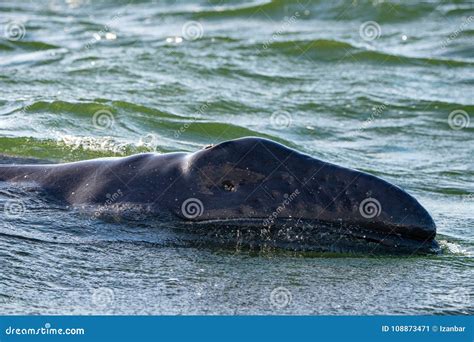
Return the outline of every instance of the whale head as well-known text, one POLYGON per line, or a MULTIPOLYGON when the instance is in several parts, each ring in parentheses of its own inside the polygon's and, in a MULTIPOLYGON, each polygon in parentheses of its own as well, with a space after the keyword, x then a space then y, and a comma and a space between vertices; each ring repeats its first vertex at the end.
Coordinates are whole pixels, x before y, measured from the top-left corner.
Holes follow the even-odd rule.
POLYGON ((184 220, 202 225, 219 227, 219 235, 224 231, 239 234, 253 232, 252 242, 256 240, 278 241, 295 249, 337 250, 339 245, 366 245, 375 250, 385 246, 393 251, 422 252, 435 249, 436 226, 430 215, 416 199, 400 188, 378 177, 359 171, 342 167, 322 161, 267 139, 249 137, 224 142, 189 155, 181 163, 183 179, 187 186, 186 190, 177 195, 181 199, 173 211, 184 220))

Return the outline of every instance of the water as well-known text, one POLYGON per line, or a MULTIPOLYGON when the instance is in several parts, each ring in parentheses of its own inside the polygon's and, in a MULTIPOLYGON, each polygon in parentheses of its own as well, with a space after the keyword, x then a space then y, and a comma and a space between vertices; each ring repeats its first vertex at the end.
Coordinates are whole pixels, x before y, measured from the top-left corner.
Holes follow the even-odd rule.
POLYGON ((160 227, 110 220, 96 220, 55 205, 45 205, 41 193, 31 185, 14 188, 6 183, 0 186, 1 205, 20 197, 25 205, 8 217, 3 210, 0 232, 0 306, 3 314, 373 314, 428 314, 473 313, 474 189, 473 152, 473 116, 474 54, 471 43, 474 36, 473 3, 468 1, 432 1, 416 4, 387 1, 306 1, 294 2, 272 1, 107 1, 96 3, 72 0, 37 2, 0 2, 0 22, 4 35, 0 39, 0 152, 3 164, 33 158, 59 162, 146 152, 194 151, 205 145, 252 134, 273 139, 324 160, 376 174, 404 188, 421 201, 437 222, 442 255, 426 257, 389 257, 297 254, 283 251, 251 252, 235 249, 177 247, 160 227))

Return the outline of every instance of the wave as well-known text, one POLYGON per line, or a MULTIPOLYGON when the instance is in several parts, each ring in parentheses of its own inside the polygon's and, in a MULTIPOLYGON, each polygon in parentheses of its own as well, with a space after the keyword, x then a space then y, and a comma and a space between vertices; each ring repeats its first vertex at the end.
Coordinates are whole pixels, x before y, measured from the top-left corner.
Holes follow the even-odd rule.
POLYGON ((68 113, 83 116, 92 116, 99 111, 108 111, 113 114, 120 111, 149 114, 154 117, 165 118, 181 118, 181 116, 166 112, 157 109, 131 103, 124 101, 111 101, 103 99, 97 99, 93 102, 71 102, 55 100, 57 101, 37 101, 22 108, 21 110, 31 113, 45 112, 61 114, 68 113))
POLYGON ((391 22, 401 22, 413 20, 429 15, 442 16, 458 16, 467 15, 472 12, 472 7, 459 4, 446 2, 441 5, 435 2, 419 2, 415 3, 396 1, 377 1, 365 0, 354 2, 344 0, 328 1, 316 1, 290 2, 283 0, 275 0, 271 1, 256 1, 239 5, 232 5, 220 4, 219 0, 215 5, 211 0, 207 6, 172 12, 165 14, 190 15, 196 19, 216 19, 234 17, 273 19, 281 18, 298 13, 303 14, 302 17, 310 19, 343 20, 374 20, 380 23, 391 22))
MULTIPOLYGON (((213 4, 213 0, 209 0, 209 6, 204 6, 197 8, 199 9, 194 8, 187 10, 186 9, 167 12, 168 15, 190 15, 198 19, 207 18, 224 18, 229 17, 250 16, 256 14, 260 11, 265 11, 269 12, 278 11, 283 7, 281 6, 282 2, 278 1, 256 1, 240 5, 220 4, 220 1, 216 1, 216 4, 213 4)), ((157 15, 162 16, 162 12, 157 15)))
POLYGON ((383 51, 369 50, 365 48, 356 46, 350 43, 336 40, 317 39, 315 40, 297 40, 277 41, 259 45, 254 44, 252 48, 257 50, 262 54, 273 55, 278 53, 292 57, 296 56, 309 57, 316 61, 345 62, 343 61, 354 62, 382 62, 386 64, 417 65, 438 65, 450 67, 460 67, 473 66, 474 62, 462 60, 434 58, 399 55, 383 51))
POLYGON ((55 139, 51 138, 17 137, 0 137, 0 144, 1 148, 0 153, 5 154, 2 158, 7 160, 13 158, 17 159, 23 157, 32 158, 47 159, 50 161, 72 161, 112 156, 122 156, 142 152, 141 150, 132 144, 123 144, 111 138, 77 138, 79 140, 67 139, 67 136, 59 136, 55 139))
MULTIPOLYGON (((297 12, 304 13, 304 18, 311 18, 337 20, 374 20, 380 23, 389 22, 401 22, 415 20, 419 18, 433 15, 441 17, 458 17, 472 14, 472 5, 454 0, 448 1, 413 2, 396 0, 375 1, 371 0, 360 0, 356 1, 338 0, 331 1, 313 0, 297 1, 275 0, 232 1, 213 0, 204 1, 199 4, 191 1, 182 1, 171 4, 166 3, 149 5, 148 1, 138 0, 122 0, 120 1, 108 1, 93 4, 93 9, 99 13, 112 12, 117 12, 117 7, 121 8, 123 12, 138 13, 145 12, 157 18, 165 16, 184 16, 196 19, 215 19, 242 18, 279 19, 297 12)), ((49 18, 70 10, 67 6, 56 5, 57 9, 39 6, 34 9, 36 13, 49 18)), ((16 4, 11 4, 6 8, 11 11, 24 12, 33 9, 16 4)), ((101 25, 82 19, 79 23, 92 30, 98 30, 101 25)))
POLYGON ((245 105, 237 101, 224 99, 213 99, 202 104, 196 102, 195 109, 191 108, 184 113, 174 113, 156 108, 124 101, 117 101, 97 98, 93 101, 83 102, 71 102, 58 100, 52 101, 37 101, 9 111, 5 116, 23 115, 27 114, 32 117, 37 113, 46 113, 52 115, 64 115, 71 114, 80 118, 83 117, 93 118, 95 114, 103 112, 109 114, 114 117, 114 120, 119 121, 121 117, 125 119, 122 124, 130 123, 136 121, 139 128, 159 128, 163 130, 169 129, 174 130, 186 125, 185 130, 190 133, 205 130, 212 137, 213 131, 217 134, 222 130, 227 130, 238 132, 239 134, 258 135, 258 132, 235 125, 231 122, 215 121, 207 117, 206 112, 210 107, 215 111, 220 111, 227 112, 240 105, 238 113, 244 111, 248 113, 254 112, 260 113, 259 108, 248 106, 244 108, 245 105))
POLYGON ((48 48, 44 49, 38 49, 22 51, 21 53, 7 54, 0 60, 0 65, 4 67, 14 67, 20 65, 38 66, 56 63, 63 59, 68 52, 68 50, 64 48, 57 48, 59 49, 51 48, 51 49, 48 48))
POLYGON ((27 50, 33 50, 35 51, 39 50, 58 49, 61 47, 59 46, 39 41, 26 41, 20 40, 16 41, 10 40, 0 39, 0 51, 27 50))
POLYGON ((247 136, 260 136, 291 145, 290 143, 279 137, 261 133, 242 127, 227 123, 205 122, 195 123, 188 121, 189 125, 184 133, 180 133, 179 128, 184 124, 174 125, 175 129, 148 130, 128 138, 117 138, 109 136, 98 136, 62 134, 56 134, 56 138, 16 137, 0 137, 0 153, 5 155, 0 158, 0 163, 14 161, 18 158, 37 158, 51 162, 63 162, 108 157, 118 157, 147 152, 153 152, 164 153, 180 151, 186 151, 193 152, 209 144, 247 136))
POLYGON ((387 63, 390 64, 415 65, 422 66, 428 64, 430 65, 452 67, 470 67, 474 65, 474 62, 469 61, 465 60, 453 59, 446 59, 434 58, 422 57, 406 56, 387 53, 383 52, 373 51, 369 51, 359 51, 352 55, 353 56, 360 58, 363 60, 387 63))
POLYGON ((272 42, 268 44, 262 47, 264 48, 259 50, 264 51, 266 50, 265 46, 269 49, 279 50, 291 52, 301 53, 308 50, 312 49, 316 49, 325 52, 342 51, 342 52, 348 49, 355 49, 355 47, 349 43, 335 40, 321 39, 317 39, 315 40, 298 40, 278 41, 272 42), (296 48, 301 50, 299 51, 294 49, 296 48))
POLYGON ((470 257, 474 257, 472 250, 470 250, 468 246, 462 244, 462 241, 458 241, 458 240, 449 236, 445 235, 438 234, 438 241, 444 253, 450 255, 454 255, 470 257))

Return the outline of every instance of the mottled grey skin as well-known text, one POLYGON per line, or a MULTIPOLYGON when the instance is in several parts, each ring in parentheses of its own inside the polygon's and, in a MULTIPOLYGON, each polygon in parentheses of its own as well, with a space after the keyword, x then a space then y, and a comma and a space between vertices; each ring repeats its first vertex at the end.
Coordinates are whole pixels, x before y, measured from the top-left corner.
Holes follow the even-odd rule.
POLYGON ((174 221, 195 222, 184 226, 204 230, 206 226, 218 226, 228 232, 237 227, 253 227, 253 236, 261 242, 280 239, 285 242, 281 246, 294 249, 337 250, 320 243, 326 234, 333 235, 331 247, 339 241, 338 236, 351 237, 355 241, 383 245, 406 252, 429 252, 438 249, 435 241, 436 227, 428 212, 410 195, 398 187, 372 175, 321 161, 269 140, 250 137, 225 142, 193 153, 141 154, 123 158, 109 158, 54 165, 16 165, 0 167, 0 181, 17 182, 34 181, 49 194, 73 206, 105 204, 110 196, 120 190, 121 195, 113 201, 149 207, 151 215, 158 217, 174 217, 174 221), (360 204, 367 198, 376 199, 381 207, 374 217, 368 218, 361 215, 360 204), (196 218, 183 212, 182 204, 189 198, 198 199, 203 205, 196 218), (302 233, 297 236, 290 237, 292 228, 302 233), (273 232, 263 238, 261 232, 273 232), (260 232, 254 233, 257 226, 260 232), (283 228, 287 234, 281 234, 283 228))

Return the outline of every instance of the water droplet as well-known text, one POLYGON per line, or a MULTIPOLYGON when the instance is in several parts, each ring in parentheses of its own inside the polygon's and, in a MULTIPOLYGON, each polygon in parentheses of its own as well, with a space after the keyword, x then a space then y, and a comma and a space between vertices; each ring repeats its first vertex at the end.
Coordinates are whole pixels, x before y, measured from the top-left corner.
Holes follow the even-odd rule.
POLYGON ((174 43, 178 44, 182 42, 183 40, 183 38, 181 37, 167 37, 166 40, 167 43, 174 43))
POLYGON ((112 32, 108 32, 105 34, 105 38, 108 40, 115 40, 117 37, 118 36, 114 33, 112 32))

